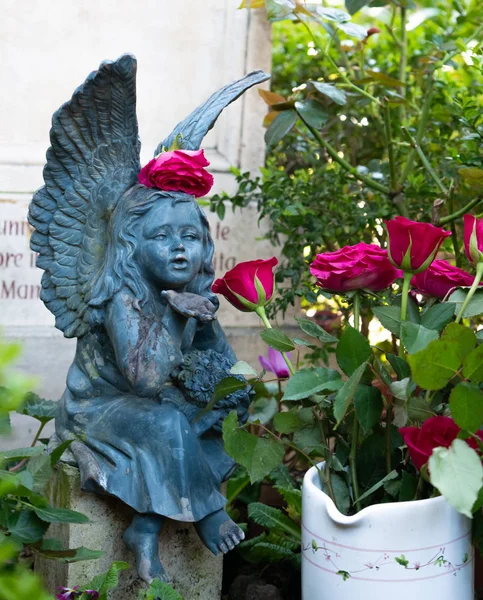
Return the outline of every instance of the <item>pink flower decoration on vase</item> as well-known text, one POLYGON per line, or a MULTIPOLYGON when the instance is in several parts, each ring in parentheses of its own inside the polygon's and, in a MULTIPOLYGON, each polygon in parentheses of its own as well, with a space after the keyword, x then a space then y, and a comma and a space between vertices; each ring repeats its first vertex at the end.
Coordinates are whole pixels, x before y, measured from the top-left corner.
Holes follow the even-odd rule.
POLYGON ((451 233, 428 223, 412 221, 402 216, 398 216, 393 219, 385 222, 389 239, 388 248, 388 254, 391 261, 395 266, 406 272, 418 273, 428 268, 435 258, 442 243, 451 233))
POLYGON ((241 311, 246 312, 253 312, 259 307, 267 305, 270 301, 273 295, 274 289, 274 277, 273 268, 278 264, 278 260, 274 257, 266 260, 261 259, 239 263, 222 277, 216 280, 212 287, 213 292, 223 295, 231 304, 241 311))
POLYGON ((196 197, 201 197, 208 194, 214 182, 213 177, 204 167, 209 166, 209 161, 205 158, 203 150, 190 151, 186 150, 175 150, 162 153, 147 163, 141 170, 138 177, 139 184, 165 191, 181 191, 196 197))
POLYGON ((411 285, 415 288, 417 292, 436 298, 443 299, 454 288, 461 286, 471 286, 474 280, 474 276, 459 268, 450 264, 444 260, 435 260, 426 270, 415 275, 411 281, 411 285))
POLYGON ((483 262, 483 219, 478 219, 472 215, 468 214, 464 214, 464 242, 465 250, 468 260, 473 263, 483 262))
POLYGON ((387 251, 374 244, 361 243, 345 247, 337 251, 318 254, 310 267, 310 271, 317 279, 317 284, 322 288, 335 293, 343 293, 360 289, 368 289, 375 292, 385 289, 391 285, 395 279, 403 275, 389 261, 387 251))
MULTIPOLYGON (((274 373, 277 378, 288 378, 290 374, 288 367, 281 353, 273 348, 269 347, 268 350, 268 358, 264 356, 259 356, 259 361, 262 367, 265 371, 274 373)), ((290 361, 290 353, 287 353, 287 357, 290 361)))

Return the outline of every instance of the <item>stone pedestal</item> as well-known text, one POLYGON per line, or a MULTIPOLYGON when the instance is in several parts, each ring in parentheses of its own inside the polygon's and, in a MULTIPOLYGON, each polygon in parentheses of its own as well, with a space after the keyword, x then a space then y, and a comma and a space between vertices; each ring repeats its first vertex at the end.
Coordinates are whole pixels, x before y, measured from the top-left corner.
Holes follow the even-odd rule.
MULTIPOLYGON (((51 484, 50 498, 53 505, 78 511, 88 516, 91 522, 87 524, 52 524, 46 536, 61 539, 64 548, 86 547, 93 550, 102 550, 104 555, 96 560, 65 564, 50 560, 41 559, 36 562, 35 569, 42 575, 49 591, 53 594, 59 585, 70 587, 87 584, 95 575, 105 572, 113 561, 124 561, 130 564, 131 568, 120 573, 120 585, 111 595, 111 600, 137 600, 139 590, 147 586, 137 577, 132 553, 124 546, 122 535, 132 516, 132 511, 119 501, 81 492, 79 472, 76 468, 61 463, 51 484)), ((223 560, 221 556, 215 557, 200 541, 192 525, 168 520, 160 536, 160 552, 162 561, 173 582, 175 588, 184 600, 219 600, 221 595, 222 572, 223 560)))

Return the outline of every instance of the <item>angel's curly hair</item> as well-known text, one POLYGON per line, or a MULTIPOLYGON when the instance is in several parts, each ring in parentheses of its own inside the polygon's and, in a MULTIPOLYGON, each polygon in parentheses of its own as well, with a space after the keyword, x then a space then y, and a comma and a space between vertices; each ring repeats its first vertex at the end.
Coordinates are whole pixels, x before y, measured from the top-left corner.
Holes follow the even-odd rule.
MULTIPOLYGON (((137 221, 151 209, 157 202, 171 202, 171 206, 181 203, 191 203, 196 208, 203 227, 203 241, 204 253, 200 271, 193 281, 189 283, 186 290, 206 297, 218 308, 219 302, 216 296, 211 290, 214 278, 213 258, 214 246, 210 233, 208 220, 199 206, 192 196, 181 192, 165 192, 138 184, 128 190, 119 201, 110 218, 108 232, 108 245, 103 266, 93 287, 92 295, 87 304, 94 309, 100 309, 124 286, 129 288, 137 301, 136 305, 140 308, 147 302, 149 295, 148 288, 134 259, 134 255, 138 241, 134 230, 137 221)), ((99 325, 100 313, 94 318, 99 325)))

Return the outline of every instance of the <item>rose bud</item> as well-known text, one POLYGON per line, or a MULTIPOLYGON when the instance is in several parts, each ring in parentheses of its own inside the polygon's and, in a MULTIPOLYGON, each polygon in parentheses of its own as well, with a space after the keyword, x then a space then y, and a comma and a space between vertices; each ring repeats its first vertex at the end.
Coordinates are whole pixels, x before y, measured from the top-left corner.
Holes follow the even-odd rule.
POLYGON ((465 250, 468 260, 473 263, 478 263, 483 261, 483 219, 478 219, 472 215, 466 214, 464 216, 464 242, 465 250))
POLYGON ((397 216, 393 219, 385 222, 389 239, 388 248, 389 258, 394 265, 406 272, 418 273, 428 268, 435 258, 440 247, 445 238, 451 235, 451 233, 428 223, 415 222, 401 216, 397 216))
POLYGON ((257 308, 265 306, 269 303, 273 295, 274 289, 274 278, 273 267, 278 264, 278 260, 274 257, 266 260, 257 260, 238 263, 235 267, 226 273, 223 277, 216 280, 212 287, 213 292, 223 295, 231 304, 241 311, 246 312, 254 312, 257 308))
POLYGON ((203 150, 190 151, 186 150, 174 150, 162 153, 147 163, 141 170, 138 176, 139 183, 148 187, 166 191, 181 191, 196 197, 201 197, 208 194, 214 182, 213 176, 203 168, 211 163, 205 158, 203 150))
POLYGON ((379 28, 375 27, 371 27, 371 28, 367 30, 367 34, 366 38, 367 38, 373 35, 380 33, 381 31, 379 28))
MULTIPOLYGON (((259 356, 259 361, 262 367, 265 371, 274 373, 277 378, 288 378, 290 374, 287 364, 284 359, 281 352, 280 352, 270 347, 268 349, 268 358, 264 356, 259 356)), ((287 353, 287 358, 290 359, 290 353, 287 353)))
POLYGON ((317 284, 322 288, 335 293, 343 293, 360 289, 366 289, 376 292, 387 288, 401 275, 388 259, 387 251, 374 244, 361 243, 351 246, 347 246, 337 251, 318 254, 310 267, 310 271, 317 279, 317 284))
POLYGON ((414 276, 411 281, 411 285, 415 288, 417 292, 426 295, 441 299, 445 298, 448 293, 454 288, 461 286, 471 286, 475 277, 458 267, 454 266, 443 260, 435 260, 426 270, 414 276))

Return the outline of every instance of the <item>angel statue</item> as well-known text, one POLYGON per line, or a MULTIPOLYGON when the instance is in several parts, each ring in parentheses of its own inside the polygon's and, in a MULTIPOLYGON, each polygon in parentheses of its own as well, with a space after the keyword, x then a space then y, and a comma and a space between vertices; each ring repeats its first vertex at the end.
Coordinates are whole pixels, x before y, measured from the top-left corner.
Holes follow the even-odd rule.
POLYGON ((226 501, 219 488, 235 467, 231 458, 225 453, 220 431, 226 414, 235 408, 241 421, 246 420, 249 397, 247 387, 228 396, 212 407, 207 406, 217 381, 225 377, 236 359, 216 318, 218 302, 211 290, 214 276, 212 261, 214 248, 207 219, 195 199, 210 190, 212 181, 200 144, 224 108, 251 87, 269 78, 259 70, 219 90, 178 125, 156 150, 155 157, 141 171, 136 106, 136 59, 125 54, 117 60, 104 62, 54 115, 43 174, 45 185, 34 194, 29 210, 29 223, 34 227, 30 247, 38 253, 37 265, 43 270, 41 299, 55 316, 56 327, 67 337, 77 337, 76 353, 57 412, 55 433, 59 441, 72 440, 70 449, 80 470, 82 490, 114 496, 136 511, 123 539, 135 556, 139 576, 149 584, 153 579, 169 580, 158 554, 158 536, 166 518, 193 523, 200 538, 214 554, 229 552, 245 536, 224 510, 226 501))

